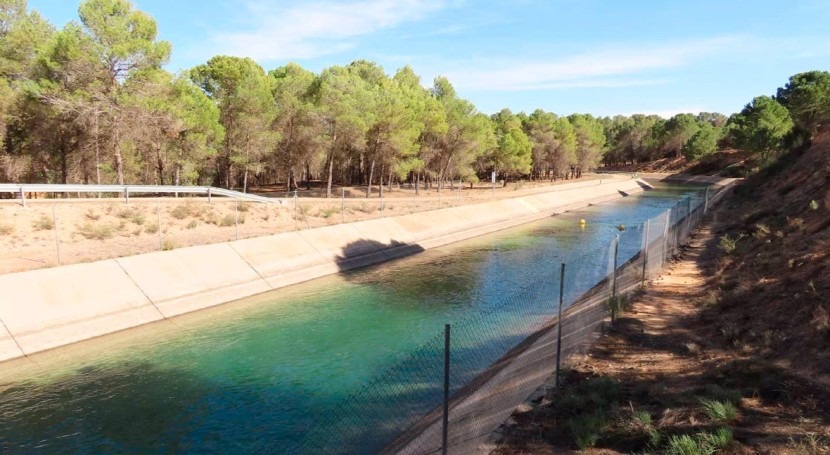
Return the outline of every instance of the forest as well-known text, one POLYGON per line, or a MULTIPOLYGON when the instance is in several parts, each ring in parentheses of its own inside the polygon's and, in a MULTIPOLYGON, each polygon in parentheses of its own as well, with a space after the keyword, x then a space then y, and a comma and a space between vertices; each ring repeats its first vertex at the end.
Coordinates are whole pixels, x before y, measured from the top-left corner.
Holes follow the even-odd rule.
POLYGON ((360 60, 314 73, 293 62, 267 71, 251 59, 217 55, 201 65, 173 74, 164 69, 173 49, 170 43, 158 39, 156 21, 126 0, 83 0, 78 9, 78 19, 58 29, 21 0, 0 0, 0 182, 211 185, 242 190, 276 183, 294 190, 300 181, 319 181, 330 197, 333 185, 366 185, 369 196, 373 186, 413 182, 417 191, 487 179, 494 170, 501 180, 573 178, 602 164, 640 163, 664 157, 701 158, 723 148, 740 148, 766 159, 808 137, 830 118, 830 72, 812 71, 795 75, 773 96, 757 96, 738 113, 728 116, 718 113, 680 114, 668 119, 652 115, 597 117, 587 114, 558 115, 538 108, 529 114, 504 109, 492 115, 479 112, 471 102, 460 97, 449 80, 439 76, 427 87, 408 65, 390 75, 373 61, 360 60))

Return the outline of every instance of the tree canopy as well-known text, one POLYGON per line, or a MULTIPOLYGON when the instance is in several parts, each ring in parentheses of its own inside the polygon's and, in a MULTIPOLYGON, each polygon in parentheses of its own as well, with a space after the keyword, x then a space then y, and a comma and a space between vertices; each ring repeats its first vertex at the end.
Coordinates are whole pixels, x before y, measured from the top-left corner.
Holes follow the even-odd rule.
POLYGON ((538 108, 530 114, 503 109, 491 116, 481 112, 444 77, 437 77, 428 88, 411 66, 389 73, 375 62, 360 60, 314 73, 291 62, 267 71, 251 59, 221 55, 175 75, 163 69, 173 50, 169 42, 159 40, 156 21, 127 0, 83 0, 78 9, 78 19, 58 29, 28 8, 25 0, 0 0, 0 182, 211 184, 246 191, 252 186, 281 184, 288 190, 318 182, 330 197, 334 185, 367 185, 366 195, 409 181, 417 191, 482 180, 495 171, 501 180, 574 178, 597 166, 644 162, 661 158, 694 160, 714 152, 719 144, 728 143, 765 155, 780 148, 793 126, 812 135, 830 120, 830 72, 812 71, 793 75, 774 97, 760 96, 731 118, 715 112, 681 113, 666 119, 652 115, 598 117, 582 113, 561 116, 538 108))

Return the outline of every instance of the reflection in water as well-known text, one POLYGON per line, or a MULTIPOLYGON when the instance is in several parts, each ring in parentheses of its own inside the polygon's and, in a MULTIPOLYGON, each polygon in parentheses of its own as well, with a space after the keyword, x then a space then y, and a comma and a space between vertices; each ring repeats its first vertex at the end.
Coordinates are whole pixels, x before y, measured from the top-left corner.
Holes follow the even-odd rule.
MULTIPOLYGON (((201 317, 175 319, 162 337, 140 328, 127 347, 103 350, 56 373, 48 361, 18 368, 13 378, 0 371, 0 450, 4 453, 160 453, 181 452, 247 453, 288 452, 335 406, 380 372, 406 358, 406 354, 440 334, 442 324, 481 315, 508 328, 491 339, 459 344, 458 349, 490 350, 488 359, 521 339, 527 318, 515 317, 505 298, 515 298, 515 304, 531 305, 544 296, 521 293, 538 282, 554 283, 561 263, 580 257, 587 268, 609 263, 608 242, 617 234, 621 234, 620 257, 624 260, 636 253, 641 243, 641 222, 662 212, 690 190, 669 190, 652 192, 429 251, 383 265, 348 272, 258 297, 256 305, 231 305, 203 312, 201 317), (575 221, 581 218, 588 220, 583 231, 575 221), (622 233, 615 228, 622 223, 628 227, 622 233)), ((429 382, 430 372, 422 367, 411 380, 429 382)), ((368 429, 380 423, 366 422, 368 429)))

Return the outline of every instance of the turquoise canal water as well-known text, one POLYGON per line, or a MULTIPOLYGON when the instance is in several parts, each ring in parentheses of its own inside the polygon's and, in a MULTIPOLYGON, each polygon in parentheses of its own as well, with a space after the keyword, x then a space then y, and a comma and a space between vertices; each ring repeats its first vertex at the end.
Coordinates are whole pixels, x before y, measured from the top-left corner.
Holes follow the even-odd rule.
MULTIPOLYGON (((23 361, 0 364, 0 453, 49 453, 291 453, 299 450, 300 444, 330 410, 344 409, 342 402, 383 371, 441 332, 443 324, 472 317, 497 305, 513 291, 558 274, 560 262, 592 256, 598 265, 608 261, 608 246, 620 224, 626 225, 620 248, 621 261, 632 257, 641 246, 641 223, 664 212, 684 197, 700 197, 697 188, 667 187, 429 251, 381 265, 324 278, 229 305, 55 351, 23 361), (587 226, 580 230, 577 219, 586 218, 587 226)), ((377 441, 366 441, 365 447, 375 447, 390 435, 375 433, 377 441)), ((507 318, 510 310, 500 307, 507 318)))

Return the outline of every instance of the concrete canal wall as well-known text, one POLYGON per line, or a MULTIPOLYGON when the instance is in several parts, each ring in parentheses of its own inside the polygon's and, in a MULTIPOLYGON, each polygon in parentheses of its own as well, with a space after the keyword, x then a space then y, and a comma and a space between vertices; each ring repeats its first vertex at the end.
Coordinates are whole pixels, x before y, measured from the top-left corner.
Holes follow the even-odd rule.
POLYGON ((373 264, 518 225, 567 211, 641 192, 648 184, 641 180, 616 176, 589 187, 582 182, 561 186, 551 192, 433 211, 285 233, 218 244, 204 245, 81 264, 0 275, 0 361, 14 358, 157 321, 346 270, 373 264))

